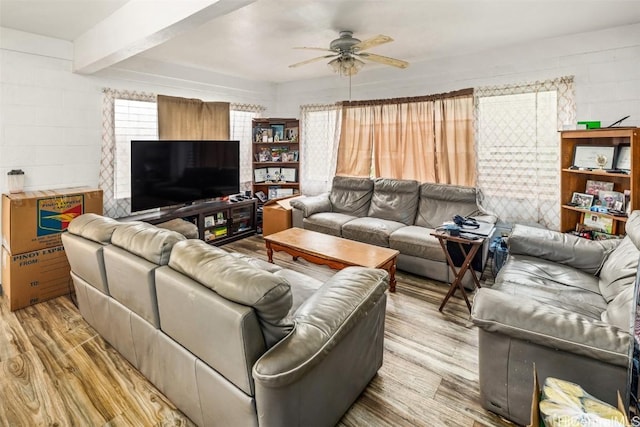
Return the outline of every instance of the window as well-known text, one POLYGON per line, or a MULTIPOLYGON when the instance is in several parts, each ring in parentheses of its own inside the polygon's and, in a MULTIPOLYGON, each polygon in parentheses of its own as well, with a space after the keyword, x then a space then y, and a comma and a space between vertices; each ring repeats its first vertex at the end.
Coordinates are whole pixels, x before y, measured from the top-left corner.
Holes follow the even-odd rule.
POLYGON ((301 186, 306 194, 315 195, 329 190, 335 173, 340 124, 339 120, 340 114, 340 108, 334 105, 318 106, 302 106, 300 123, 301 129, 300 144, 301 156, 301 186))
POLYGON ((259 113, 255 111, 241 111, 232 109, 230 112, 230 140, 240 140, 240 181, 241 189, 247 190, 251 190, 252 180, 252 119, 259 117, 259 113))
POLYGON ((150 102, 121 99, 115 99, 114 104, 114 128, 116 148, 115 159, 115 169, 114 180, 115 198, 120 199, 130 198, 130 140, 152 140, 158 138, 157 110, 157 104, 154 102, 150 102))
POLYGON ((477 97, 477 162, 478 174, 477 181, 485 196, 484 207, 506 222, 537 223, 553 229, 559 228, 559 140, 557 118, 557 91, 535 92, 493 96, 477 97))

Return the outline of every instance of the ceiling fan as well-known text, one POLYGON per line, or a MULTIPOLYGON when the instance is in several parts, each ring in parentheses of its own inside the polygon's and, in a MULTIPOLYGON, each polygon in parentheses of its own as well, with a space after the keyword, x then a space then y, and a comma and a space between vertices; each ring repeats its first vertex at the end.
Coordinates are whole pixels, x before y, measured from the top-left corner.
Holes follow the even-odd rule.
POLYGON ((327 63, 334 71, 342 75, 355 75, 365 64, 362 59, 405 69, 410 64, 405 61, 380 55, 364 52, 364 50, 386 43, 393 41, 391 37, 384 35, 379 35, 363 41, 353 37, 353 31, 341 31, 338 38, 330 42, 329 49, 312 47, 297 47, 293 49, 319 50, 332 53, 290 65, 288 67, 293 68, 329 58, 335 58, 327 63))

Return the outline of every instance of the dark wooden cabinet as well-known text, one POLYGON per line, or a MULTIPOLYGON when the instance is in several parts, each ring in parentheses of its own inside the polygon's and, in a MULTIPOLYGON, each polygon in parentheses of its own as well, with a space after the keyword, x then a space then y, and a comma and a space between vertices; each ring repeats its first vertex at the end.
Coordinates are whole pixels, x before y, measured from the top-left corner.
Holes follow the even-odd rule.
POLYGON ((217 246, 255 234, 257 230, 257 222, 256 218, 257 200, 252 199, 235 202, 217 201, 198 203, 172 210, 155 212, 131 216, 120 220, 135 220, 158 224, 175 219, 182 219, 195 225, 198 230, 198 237, 206 242, 217 246))

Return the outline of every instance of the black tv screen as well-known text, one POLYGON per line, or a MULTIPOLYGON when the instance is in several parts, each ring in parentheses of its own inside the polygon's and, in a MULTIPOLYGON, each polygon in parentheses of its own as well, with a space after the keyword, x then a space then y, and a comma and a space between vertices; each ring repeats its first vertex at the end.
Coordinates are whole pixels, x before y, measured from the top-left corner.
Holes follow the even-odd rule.
POLYGON ((239 192, 239 141, 185 140, 133 140, 131 144, 131 203, 133 212, 175 205, 182 205, 198 201, 232 195, 239 192))

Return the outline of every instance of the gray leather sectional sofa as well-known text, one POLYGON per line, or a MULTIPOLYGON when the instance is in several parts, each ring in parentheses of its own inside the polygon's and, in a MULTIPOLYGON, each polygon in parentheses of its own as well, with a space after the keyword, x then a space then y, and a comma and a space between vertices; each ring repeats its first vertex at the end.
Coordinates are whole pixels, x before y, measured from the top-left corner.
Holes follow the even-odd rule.
POLYGON ((342 270, 324 283, 302 274, 258 260, 227 252, 198 240, 188 240, 178 233, 140 222, 122 223, 92 213, 75 218, 62 238, 70 264, 80 312, 87 322, 157 387, 196 424, 202 426, 334 426, 367 385, 382 364, 384 327, 388 274, 382 270, 353 267, 342 270))
POLYGON ((496 278, 495 286, 479 289, 473 301, 472 320, 479 328, 479 371, 481 402, 483 407, 522 425, 529 423, 534 363, 541 383, 548 376, 575 382, 596 397, 617 406, 617 391, 626 400, 629 395, 629 372, 633 342, 633 326, 636 308, 636 280, 640 250, 640 211, 633 211, 626 224, 626 237, 621 240, 591 241, 567 234, 519 225, 515 226, 509 239, 509 257, 496 278))
MULTIPOLYGON (((484 212, 480 204, 482 199, 480 191, 476 188, 443 184, 425 183, 421 184, 416 181, 379 178, 375 179, 335 176, 331 191, 317 196, 297 199, 291 202, 293 226, 380 246, 389 247, 400 252, 397 263, 399 269, 444 282, 451 282, 454 278, 447 265, 445 255, 437 239, 429 234, 446 221, 451 221, 454 215, 472 216, 480 221, 495 223, 497 218, 484 212)), ((483 247, 483 266, 488 254, 488 244, 483 247)))

